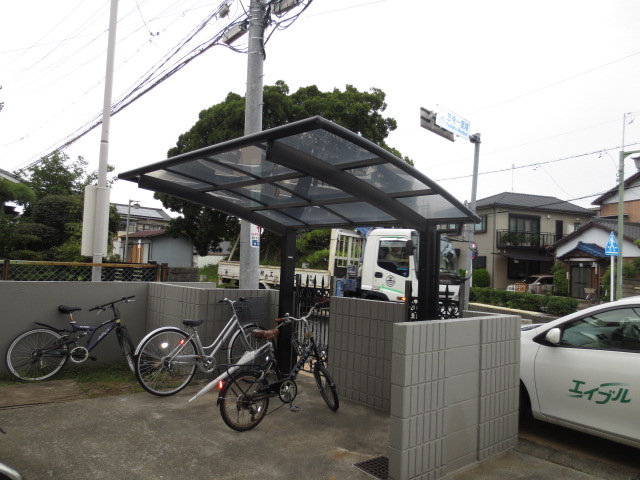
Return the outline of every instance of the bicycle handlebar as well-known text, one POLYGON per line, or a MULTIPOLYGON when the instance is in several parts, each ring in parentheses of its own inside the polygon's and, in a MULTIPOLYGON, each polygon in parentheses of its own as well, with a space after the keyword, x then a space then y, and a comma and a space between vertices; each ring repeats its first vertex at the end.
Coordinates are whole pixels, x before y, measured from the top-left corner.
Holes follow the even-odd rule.
POLYGON ((298 318, 292 316, 287 312, 284 317, 280 317, 275 319, 276 323, 284 324, 292 321, 297 322, 307 322, 308 317, 310 316, 317 307, 325 305, 330 303, 330 299, 328 298, 319 301, 315 303, 307 313, 307 314, 298 318))
POLYGON ((134 301, 135 295, 131 295, 133 296, 123 296, 122 298, 100 305, 98 305, 89 309, 89 311, 93 311, 98 310, 105 311, 107 307, 109 307, 114 308, 116 304, 121 303, 128 303, 134 301))

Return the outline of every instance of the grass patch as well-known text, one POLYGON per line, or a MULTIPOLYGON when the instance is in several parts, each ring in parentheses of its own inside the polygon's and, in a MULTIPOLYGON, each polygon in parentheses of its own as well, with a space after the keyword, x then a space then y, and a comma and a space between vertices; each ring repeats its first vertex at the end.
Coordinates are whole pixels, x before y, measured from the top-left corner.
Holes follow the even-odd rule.
POLYGON ((206 276, 206 282, 212 282, 217 284, 218 280, 218 265, 208 265, 198 270, 199 279, 202 275, 206 276))
MULTIPOLYGON (((105 363, 74 365, 67 364, 61 372, 54 376, 49 380, 74 380, 82 391, 90 398, 94 398, 140 392, 144 391, 137 381, 135 374, 130 371, 126 363, 123 362, 105 363)), ((0 377, 0 388, 28 382, 18 382, 5 374, 0 377)))

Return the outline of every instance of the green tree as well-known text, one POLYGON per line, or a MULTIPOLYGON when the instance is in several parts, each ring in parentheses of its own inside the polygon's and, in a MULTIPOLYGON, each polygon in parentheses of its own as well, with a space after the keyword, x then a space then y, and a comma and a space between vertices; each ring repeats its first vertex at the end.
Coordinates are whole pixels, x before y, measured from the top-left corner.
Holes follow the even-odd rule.
POLYGON ((11 258, 11 253, 15 248, 15 244, 19 237, 18 228, 19 221, 11 216, 5 215, 5 207, 7 202, 32 202, 35 198, 35 194, 29 187, 20 182, 14 182, 4 179, 0 179, 0 258, 11 258))
MULTIPOLYGON (((55 152, 49 156, 41 158, 40 161, 16 173, 33 192, 31 196, 15 200, 25 206, 24 212, 13 232, 12 241, 16 251, 12 254, 12 258, 70 261, 87 260, 80 253, 84 198, 85 187, 97 182, 97 172, 87 172, 87 161, 80 157, 73 161, 66 154, 55 152)), ((120 219, 116 209, 112 207, 109 214, 109 235, 115 235, 119 227, 120 219)), ((110 185, 116 180, 112 179, 107 182, 110 185)), ((107 171, 113 171, 113 167, 109 166, 107 171)))
MULTIPOLYGON (((282 81, 278 81, 273 85, 264 87, 263 108, 263 130, 319 115, 363 136, 399 157, 401 153, 385 144, 385 138, 398 126, 394 119, 383 116, 386 95, 381 89, 373 88, 368 92, 362 92, 348 84, 343 91, 336 89, 330 92, 322 92, 315 86, 304 87, 291 94, 287 85, 282 81)), ((235 93, 229 93, 223 102, 200 112, 198 120, 190 130, 179 136, 176 146, 168 150, 168 158, 235 138, 241 137, 244 133, 245 98, 235 93)), ((221 214, 210 223, 202 219, 208 209, 201 207, 186 207, 190 203, 161 194, 156 194, 165 207, 181 214, 182 218, 173 219, 169 231, 176 233, 181 232, 190 237, 198 253, 202 254, 213 247, 222 239, 232 240, 237 234, 236 220, 221 214), (200 232, 200 228, 206 228, 208 232, 200 232)), ((280 258, 280 246, 269 233, 264 233, 261 243, 261 255, 263 259, 280 258)), ((307 263, 317 265, 316 260, 309 257, 307 263)), ((321 244, 328 244, 329 238, 327 233, 321 244)), ((411 164, 409 158, 404 159, 411 164)))

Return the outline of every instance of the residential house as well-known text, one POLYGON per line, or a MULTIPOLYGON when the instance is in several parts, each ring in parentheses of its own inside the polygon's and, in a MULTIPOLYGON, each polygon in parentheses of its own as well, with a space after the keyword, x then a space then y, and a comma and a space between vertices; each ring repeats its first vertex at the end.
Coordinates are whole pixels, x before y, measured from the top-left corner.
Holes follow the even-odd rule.
MULTIPOLYGON (((569 295, 576 298, 582 298, 586 297, 585 288, 598 288, 602 276, 611 262, 611 256, 605 255, 605 249, 612 231, 615 235, 619 244, 617 219, 596 217, 571 234, 559 240, 554 246, 557 258, 568 264, 569 278, 569 295)), ((640 257, 640 247, 634 244, 634 240, 640 238, 640 223, 634 222, 625 222, 622 249, 625 261, 640 257)))
POLYGON ((572 234, 560 240, 554 245, 558 259, 568 263, 570 287, 570 296, 583 299, 586 295, 583 288, 599 288, 601 277, 611 263, 611 256, 605 255, 605 249, 612 231, 621 249, 625 262, 631 261, 636 258, 640 257, 640 247, 634 243, 640 236, 640 173, 636 173, 627 179, 623 185, 624 190, 623 203, 623 239, 619 236, 617 219, 619 206, 618 197, 619 191, 617 185, 594 200, 592 204, 599 208, 598 216, 572 234))
MULTIPOLYGON (((154 231, 163 230, 169 223, 171 218, 162 208, 156 208, 144 207, 136 203, 132 203, 131 206, 124 204, 114 204, 121 219, 121 224, 118 232, 118 236, 114 241, 114 252, 118 253, 122 259, 125 257, 124 246, 124 241, 126 237, 127 224, 129 235, 139 231, 154 231)), ((131 261, 131 241, 130 239, 127 248, 126 261, 131 261)))
POLYGON ((149 263, 154 262, 160 264, 165 263, 172 267, 193 267, 194 256, 193 253, 193 244, 186 236, 180 235, 176 238, 174 238, 163 230, 156 230, 154 231, 143 231, 133 232, 129 234, 128 239, 129 245, 127 249, 127 257, 131 263, 149 263))
POLYGON ((114 249, 126 262, 135 263, 165 263, 172 267, 192 267, 194 262, 193 247, 192 243, 184 234, 175 238, 165 233, 165 228, 172 219, 163 209, 147 207, 132 203, 130 207, 125 204, 115 204, 121 219, 121 227, 118 233, 118 239, 114 243, 114 249), (125 255, 125 241, 127 245, 125 255))
MULTIPOLYGON (((623 185, 624 190, 623 197, 623 220, 633 222, 640 222, 640 171, 627 179, 623 185)), ((593 201, 592 204, 599 207, 599 217, 608 218, 617 218, 618 214, 618 185, 611 189, 593 201)))
MULTIPOLYGON (((478 252, 473 262, 474 269, 485 268, 489 271, 492 287, 501 289, 532 274, 549 273, 555 259, 550 247, 565 236, 577 230, 588 222, 594 215, 593 211, 550 196, 534 195, 506 192, 481 199, 476 202, 476 212, 481 219, 481 223, 475 225, 475 240, 478 252)), ((461 265, 465 265, 465 259, 461 257, 461 265)), ((469 249, 461 249, 461 254, 469 249)))

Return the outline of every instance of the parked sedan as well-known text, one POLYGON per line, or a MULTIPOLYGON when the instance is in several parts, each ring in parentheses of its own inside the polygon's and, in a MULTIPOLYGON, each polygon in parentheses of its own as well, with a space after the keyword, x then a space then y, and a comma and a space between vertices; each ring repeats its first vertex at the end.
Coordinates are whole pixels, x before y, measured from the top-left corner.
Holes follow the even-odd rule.
POLYGON ((521 363, 520 367, 521 391, 521 412, 529 408, 535 418, 567 427, 636 447, 640 447, 640 297, 630 297, 615 302, 598 305, 569 315, 545 324, 523 326, 521 333, 521 363))

